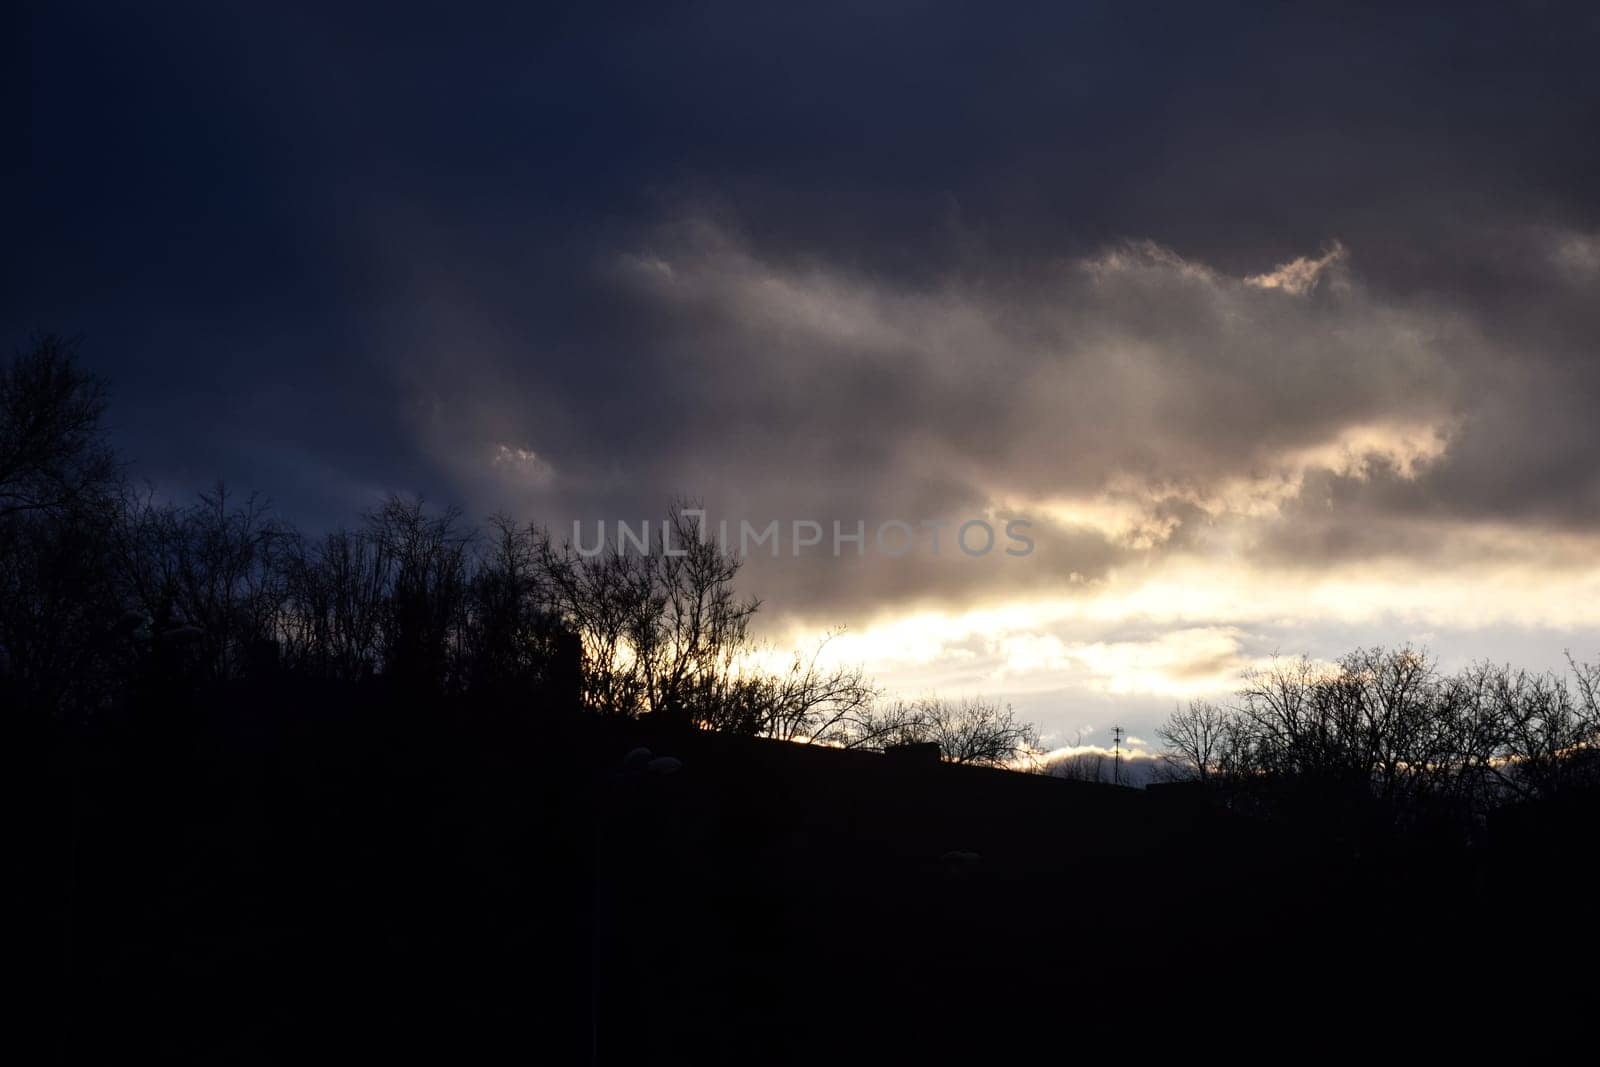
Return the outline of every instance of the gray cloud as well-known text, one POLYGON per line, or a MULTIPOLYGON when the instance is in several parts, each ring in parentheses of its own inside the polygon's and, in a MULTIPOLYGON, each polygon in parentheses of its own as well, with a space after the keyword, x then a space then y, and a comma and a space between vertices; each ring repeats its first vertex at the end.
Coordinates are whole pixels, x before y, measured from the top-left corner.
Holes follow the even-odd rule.
POLYGON ((1482 253, 1494 299, 1450 276, 1402 290, 1366 275, 1361 246, 1330 239, 1300 256, 1230 272, 1150 241, 1130 240, 1072 256, 1010 260, 952 241, 938 267, 900 274, 761 240, 722 213, 692 213, 589 250, 578 277, 595 310, 559 314, 539 347, 561 351, 576 334, 593 350, 573 366, 532 352, 495 311, 504 296, 424 272, 407 284, 431 300, 412 314, 404 379, 414 398, 413 432, 458 492, 481 510, 507 506, 562 528, 572 519, 645 518, 686 493, 728 519, 867 522, 1025 515, 1036 522, 1037 554, 1028 560, 911 557, 852 565, 814 559, 751 559, 747 579, 777 610, 854 619, 915 604, 962 603, 1076 581, 1090 584, 1138 557, 1205 546, 1210 528, 1247 517, 1254 552, 1300 566, 1410 553, 1431 560, 1441 524, 1488 520, 1583 528, 1594 519, 1596 427, 1586 414, 1600 388, 1584 347, 1594 337, 1592 237, 1559 227, 1508 229, 1493 247, 1468 238, 1462 253, 1482 253), (1041 504, 1093 500, 1127 521, 1097 524, 1041 504), (505 454, 537 456, 537 464, 507 464, 505 454))
MULTIPOLYGON (((1337 483, 1379 510, 1405 511, 1441 459, 1437 450, 1416 456, 1414 438, 1449 435, 1443 457, 1464 446, 1482 416, 1481 383, 1496 373, 1501 355, 1475 318, 1436 299, 1385 295, 1361 278, 1359 252, 1332 243, 1301 258, 1235 276, 1147 241, 1127 242, 1029 270, 956 260, 941 277, 904 279, 765 250, 727 225, 695 218, 657 229, 600 263, 617 317, 637 325, 626 381, 594 381, 640 401, 625 424, 609 424, 591 438, 511 444, 548 455, 556 472, 534 504, 585 519, 626 506, 646 515, 672 495, 689 492, 732 519, 945 519, 1024 511, 1042 524, 1037 560, 965 567, 918 558, 863 569, 751 566, 798 604, 948 597, 1102 573, 1131 552, 1128 533, 1054 525, 1037 507, 1050 500, 1100 497, 1159 527, 1158 545, 1182 546, 1201 527, 1264 495, 1286 522, 1321 487, 1337 483)), ((485 439, 470 450, 480 461, 496 444, 485 439)), ((496 372, 516 376, 514 359, 496 372)))

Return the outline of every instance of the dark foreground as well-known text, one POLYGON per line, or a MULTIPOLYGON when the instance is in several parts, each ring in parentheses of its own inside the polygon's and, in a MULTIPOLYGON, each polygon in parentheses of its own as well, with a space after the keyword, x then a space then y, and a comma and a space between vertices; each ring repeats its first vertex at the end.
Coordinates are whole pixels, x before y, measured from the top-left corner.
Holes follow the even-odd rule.
POLYGON ((1515 810, 1468 847, 1428 834, 1392 844, 1348 826, 1308 831, 1240 816, 1189 790, 1132 790, 615 723, 524 708, 490 714, 371 695, 355 704, 313 691, 254 692, 43 737, 45 758, 29 769, 32 921, 49 977, 37 1015, 58 1060, 270 1063, 422 1056, 457 1063, 798 1063, 950 1059, 973 1049, 995 1063, 1109 1045, 1139 1056, 1237 1043, 1284 1027, 1317 1044, 1401 1031, 1461 1039, 1485 1031, 1539 1032, 1594 992, 1593 798, 1546 811, 1515 810), (624 769, 624 754, 639 744, 682 761, 676 774, 624 769))

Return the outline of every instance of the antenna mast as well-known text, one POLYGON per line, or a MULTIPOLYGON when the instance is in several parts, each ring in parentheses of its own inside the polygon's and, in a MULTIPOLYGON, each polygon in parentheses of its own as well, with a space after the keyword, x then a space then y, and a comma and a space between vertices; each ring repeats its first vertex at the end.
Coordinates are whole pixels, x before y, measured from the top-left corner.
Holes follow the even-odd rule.
POLYGON ((1121 785, 1120 760, 1120 746, 1123 734, 1122 728, 1118 725, 1114 727, 1114 784, 1121 785))

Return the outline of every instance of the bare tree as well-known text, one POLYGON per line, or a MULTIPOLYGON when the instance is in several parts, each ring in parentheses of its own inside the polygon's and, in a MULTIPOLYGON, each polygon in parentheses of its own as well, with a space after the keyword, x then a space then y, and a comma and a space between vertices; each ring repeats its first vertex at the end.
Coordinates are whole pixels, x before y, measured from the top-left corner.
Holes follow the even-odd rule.
POLYGON ((46 336, 0 369, 0 703, 56 716, 89 714, 113 695, 112 673, 122 652, 117 631, 119 616, 115 580, 116 562, 108 546, 117 518, 118 465, 98 425, 105 403, 102 383, 76 365, 73 343, 46 336))
POLYGON ((170 640, 182 632, 192 672, 205 681, 221 681, 240 676, 254 649, 267 642, 276 645, 287 592, 286 565, 295 533, 273 517, 266 503, 253 494, 234 507, 225 486, 220 483, 188 507, 157 503, 150 492, 126 496, 114 543, 118 556, 124 602, 142 617, 154 640, 170 640))
POLYGON ((111 521, 106 511, 96 506, 80 517, 33 512, 19 513, 0 518, 0 707, 61 718, 89 717, 116 696, 116 678, 127 654, 122 618, 125 613, 117 593, 117 562, 110 550, 111 521))
POLYGON ((749 622, 759 608, 759 600, 738 598, 732 586, 741 563, 708 537, 692 515, 704 513, 687 500, 674 503, 659 528, 649 560, 654 591, 649 600, 652 616, 639 622, 633 634, 636 657, 650 709, 687 720, 694 719, 706 698, 714 694, 750 647, 749 622))
POLYGON ((1046 765, 1046 774, 1067 780, 1098 783, 1112 781, 1114 775, 1106 769, 1106 758, 1104 753, 1098 750, 1090 750, 1071 753, 1052 761, 1046 765))
POLYGON ((859 667, 825 667, 820 658, 833 635, 829 633, 808 650, 795 652, 786 671, 772 673, 744 670, 729 674, 725 693, 709 702, 706 724, 716 729, 799 742, 828 744, 843 747, 864 747, 874 740, 872 713, 877 692, 859 667))
POLYGON ((653 713, 690 721, 716 702, 749 701, 750 691, 739 693, 731 680, 741 658, 750 648, 749 623, 760 602, 737 597, 732 586, 740 562, 704 534, 689 502, 674 503, 642 551, 617 539, 591 554, 581 553, 570 542, 556 543, 546 532, 536 534, 533 561, 552 613, 579 638, 583 657, 585 700, 595 711, 626 716, 653 713))
POLYGON ((383 546, 362 531, 334 530, 315 544, 297 544, 287 564, 287 597, 280 628, 286 663, 309 676, 352 682, 373 676, 381 669, 384 608, 389 561, 383 546))
POLYGON ((546 590, 549 606, 565 627, 578 636, 582 663, 582 700, 589 709, 605 715, 633 716, 647 710, 642 684, 632 668, 631 636, 650 613, 651 581, 643 560, 616 550, 610 545, 596 555, 581 555, 570 542, 557 542, 544 530, 535 531, 534 566, 546 590))
POLYGON ((490 519, 490 533, 483 552, 476 560, 469 586, 469 605, 462 635, 467 689, 505 694, 516 689, 528 690, 545 684, 558 651, 559 627, 549 604, 548 588, 537 567, 537 537, 533 528, 520 526, 503 514, 490 519))
POLYGON ((1193 701, 1185 709, 1174 711, 1156 731, 1164 747, 1161 758, 1176 777, 1206 782, 1219 774, 1228 761, 1227 747, 1233 735, 1229 728, 1231 717, 1223 708, 1205 701, 1193 701))
POLYGON ((382 633, 383 673, 434 689, 455 684, 459 642, 466 615, 469 551, 474 535, 460 525, 460 512, 452 507, 436 514, 429 513, 422 501, 393 496, 367 517, 366 532, 386 563, 382 633))
POLYGON ((75 343, 48 335, 0 370, 0 518, 30 511, 62 512, 108 493, 117 480, 118 468, 114 455, 104 441, 99 422, 106 404, 104 383, 76 365, 75 343))
POLYGON ((1493 696, 1504 738, 1500 780, 1512 793, 1524 797, 1552 797, 1577 786, 1590 785, 1600 778, 1596 764, 1595 749, 1600 740, 1600 715, 1596 714, 1597 683, 1600 679, 1598 668, 1570 661, 1574 684, 1559 676, 1539 675, 1503 668, 1493 671, 1493 696))
POLYGON ((1332 810, 1358 810, 1402 824, 1447 817, 1465 824, 1507 800, 1547 797, 1600 782, 1600 715, 1596 709, 1600 669, 1569 659, 1570 675, 1537 674, 1482 662, 1450 676, 1440 675, 1427 653, 1405 648, 1356 650, 1329 667, 1305 659, 1279 660, 1248 675, 1233 709, 1196 705, 1171 717, 1161 730, 1166 759, 1188 777, 1222 775, 1244 789, 1293 784, 1302 797, 1322 796, 1332 810))
POLYGON ((1011 707, 981 698, 950 700, 929 697, 917 701, 894 703, 866 718, 869 732, 877 745, 933 741, 939 744, 942 756, 947 762, 997 766, 1015 766, 1036 761, 1041 753, 1038 732, 1032 724, 1018 718, 1011 707))

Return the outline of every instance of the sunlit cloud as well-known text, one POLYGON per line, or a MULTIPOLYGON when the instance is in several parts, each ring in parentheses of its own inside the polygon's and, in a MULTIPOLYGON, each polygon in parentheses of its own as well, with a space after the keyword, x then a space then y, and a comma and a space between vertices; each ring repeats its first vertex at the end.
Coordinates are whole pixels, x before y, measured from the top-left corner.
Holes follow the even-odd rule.
MULTIPOLYGON (((1407 558, 1334 566, 1319 572, 1188 553, 1171 554, 1150 566, 1116 572, 1100 583, 1061 586, 1053 595, 1032 595, 964 611, 926 611, 900 616, 890 615, 833 639, 826 654, 835 663, 864 663, 894 691, 916 693, 935 688, 955 693, 1071 691, 1180 700, 1225 695, 1236 689, 1244 672, 1280 652, 1296 653, 1304 649, 1268 647, 1265 635, 1281 631, 1401 625, 1418 634, 1508 627, 1574 633, 1600 631, 1600 545, 1581 538, 1557 537, 1539 546, 1501 530, 1501 538, 1480 531, 1472 548, 1497 554, 1462 567, 1422 572, 1407 558), (1133 636, 1108 638, 1094 635, 1132 631, 1133 636)), ((808 624, 796 620, 788 635, 802 641, 808 624)))
POLYGON ((490 465, 496 470, 525 484, 538 487, 548 486, 555 479, 555 471, 552 465, 535 451, 527 448, 502 444, 495 446, 490 465))
POLYGON ((1336 241, 1321 257, 1298 257, 1269 272, 1245 278, 1245 283, 1265 289, 1278 289, 1293 295, 1302 296, 1311 291, 1326 276, 1332 274, 1335 268, 1347 258, 1347 252, 1342 244, 1336 241))
POLYGON ((1183 697, 1226 690, 1234 687, 1248 662, 1241 654, 1239 633, 1228 627, 1201 627, 1168 631, 1150 640, 1098 642, 1074 646, 1070 655, 1088 671, 1087 687, 1114 693, 1133 693, 1183 697))
POLYGON ((1191 505, 1214 521, 1234 517, 1262 518, 1275 515, 1304 492, 1309 475, 1318 472, 1361 482, 1379 472, 1407 481, 1416 479, 1427 466, 1445 456, 1454 421, 1436 420, 1428 422, 1354 425, 1339 430, 1326 441, 1289 450, 1263 462, 1249 474, 1223 478, 1210 485, 1163 482, 1157 478, 1118 477, 1108 489, 1090 498, 1050 499, 1019 507, 1030 513, 1046 515, 1062 523, 1093 528, 1118 543, 1134 549, 1151 549, 1167 541, 1183 522, 1170 508, 1175 501, 1191 505))

